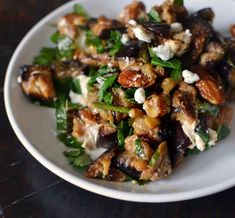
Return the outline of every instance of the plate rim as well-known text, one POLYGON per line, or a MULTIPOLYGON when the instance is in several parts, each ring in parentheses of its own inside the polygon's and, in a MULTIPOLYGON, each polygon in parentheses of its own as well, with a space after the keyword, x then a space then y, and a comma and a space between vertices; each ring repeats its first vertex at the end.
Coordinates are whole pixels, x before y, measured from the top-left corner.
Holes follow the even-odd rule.
POLYGON ((27 42, 30 37, 42 26, 58 14, 69 8, 73 5, 80 1, 70 1, 53 10, 49 14, 44 17, 31 28, 23 38, 18 45, 11 58, 7 68, 4 84, 4 100, 6 112, 11 125, 16 135, 20 141, 33 157, 49 170, 61 178, 70 183, 81 188, 91 192, 116 199, 135 202, 155 203, 166 202, 173 202, 192 199, 201 197, 209 195, 225 190, 234 186, 235 184, 235 177, 221 183, 208 187, 197 189, 192 191, 188 191, 175 193, 174 192, 165 194, 137 193, 128 192, 117 190, 100 185, 89 182, 79 178, 54 164, 50 160, 45 157, 32 145, 24 135, 16 121, 12 109, 12 104, 9 93, 11 88, 10 85, 10 80, 15 61, 21 50, 27 42))

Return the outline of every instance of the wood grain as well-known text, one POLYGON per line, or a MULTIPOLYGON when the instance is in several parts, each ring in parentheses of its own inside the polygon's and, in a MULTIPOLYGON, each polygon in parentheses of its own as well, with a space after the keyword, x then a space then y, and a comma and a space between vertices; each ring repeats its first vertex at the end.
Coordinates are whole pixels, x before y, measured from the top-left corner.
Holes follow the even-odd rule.
POLYGON ((144 217, 173 218, 206 218, 211 217, 220 218, 235 218, 235 212, 234 202, 235 198, 235 188, 211 196, 188 201, 171 203, 153 204, 135 203, 116 200, 97 195, 74 186, 62 180, 50 172, 40 164, 26 151, 17 138, 11 128, 6 115, 3 100, 3 83, 7 65, 12 54, 17 45, 25 34, 32 26, 49 12, 67 1, 64 0, 52 0, 48 1, 44 0, 1 0, 0 5, 0 92, 0 176, 0 217, 11 218, 27 218, 31 217, 36 218, 73 218, 77 217, 88 218, 118 218, 123 217, 140 218, 144 217))

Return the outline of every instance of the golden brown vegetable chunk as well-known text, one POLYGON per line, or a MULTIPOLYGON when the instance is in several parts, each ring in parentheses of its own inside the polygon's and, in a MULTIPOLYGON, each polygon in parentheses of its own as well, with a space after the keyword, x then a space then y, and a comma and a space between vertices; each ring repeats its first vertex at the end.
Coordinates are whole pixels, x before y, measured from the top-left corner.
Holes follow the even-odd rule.
POLYGON ((61 35, 64 35, 69 37, 73 39, 77 36, 78 32, 78 25, 84 25, 86 23, 87 19, 83 16, 79 15, 80 14, 70 13, 72 14, 68 14, 60 18, 57 25, 59 31, 61 35))
POLYGON ((143 108, 149 117, 155 118, 164 116, 165 115, 170 112, 170 106, 169 108, 170 103, 168 98, 166 96, 162 95, 153 94, 144 102, 143 107, 143 108))
POLYGON ((23 90, 26 95, 33 97, 40 100, 51 100, 56 96, 53 83, 52 76, 52 72, 51 68, 42 66, 33 65, 31 66, 25 66, 21 67, 21 85, 23 90))
POLYGON ((117 148, 115 147, 113 148, 112 148, 103 153, 96 161, 89 166, 88 167, 86 171, 85 176, 91 178, 99 178, 106 179, 110 181, 122 182, 127 180, 127 177, 120 171, 112 167, 111 166, 111 161, 117 152, 117 148))
POLYGON ((126 150, 135 154, 141 157, 142 159, 147 160, 149 161, 153 153, 153 151, 147 142, 144 141, 139 139, 139 137, 135 135, 134 135, 127 137, 125 140, 125 144, 124 146, 126 150), (137 140, 139 140, 139 145, 137 141, 137 140))
POLYGON ((200 78, 200 80, 196 82, 196 86, 198 89, 202 97, 211 103, 216 105, 220 105, 224 103, 225 101, 225 96, 224 91, 221 84, 219 83, 218 79, 207 72, 202 68, 198 66, 194 66, 192 70, 193 72, 198 74, 200 78))
POLYGON ((149 180, 153 181, 161 179, 170 175, 172 170, 171 162, 169 156, 168 152, 167 143, 166 142, 162 142, 158 147, 154 154, 153 154, 147 169, 142 172, 140 178, 142 180, 149 180))
POLYGON ((124 8, 121 12, 119 16, 118 15, 118 20, 123 23, 125 24, 129 22, 127 21, 134 19, 132 20, 137 20, 141 18, 145 18, 146 16, 146 9, 144 3, 143 3, 139 1, 133 1, 133 2, 125 7, 124 8))

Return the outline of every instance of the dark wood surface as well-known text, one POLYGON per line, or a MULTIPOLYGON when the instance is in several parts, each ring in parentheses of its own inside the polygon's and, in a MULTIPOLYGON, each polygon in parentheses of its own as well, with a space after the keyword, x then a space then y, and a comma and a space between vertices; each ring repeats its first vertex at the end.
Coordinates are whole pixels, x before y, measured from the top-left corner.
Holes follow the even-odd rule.
POLYGON ((135 203, 116 200, 97 195, 74 186, 59 178, 50 172, 39 163, 29 154, 16 137, 10 125, 5 112, 3 97, 3 85, 6 67, 15 48, 27 31, 38 21, 48 13, 60 5, 68 1, 62 0, 0 0, 0 100, 0 200, 0 217, 11 218, 27 218, 31 217, 40 218, 66 218, 83 217, 91 218, 139 217, 187 218, 192 217, 199 218, 203 217, 230 218, 235 217, 235 188, 207 197, 182 202, 154 204, 135 203))

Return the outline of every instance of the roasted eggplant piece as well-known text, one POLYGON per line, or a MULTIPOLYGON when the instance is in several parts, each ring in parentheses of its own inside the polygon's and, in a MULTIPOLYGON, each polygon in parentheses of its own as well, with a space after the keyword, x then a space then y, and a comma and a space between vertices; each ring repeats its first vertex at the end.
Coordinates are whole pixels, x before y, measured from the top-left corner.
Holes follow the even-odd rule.
POLYGON ((235 40, 227 39, 225 44, 227 49, 227 55, 234 65, 235 65, 235 40))
POLYGON ((117 30, 121 32, 123 32, 125 30, 125 26, 118 21, 117 20, 109 19, 103 16, 102 16, 98 18, 96 22, 91 24, 91 29, 93 33, 97 36, 102 39, 108 39, 110 37, 111 31, 117 30))
POLYGON ((212 22, 214 18, 214 16, 215 16, 213 11, 212 8, 206 8, 202 9, 196 12, 191 15, 190 14, 190 18, 198 18, 198 17, 205 20, 209 22, 212 22))
POLYGON ((19 81, 23 90, 26 95, 34 99, 34 100, 51 101, 56 97, 52 76, 53 75, 53 71, 50 67, 46 66, 30 65, 25 65, 20 67, 20 77, 19 75, 20 80, 19 81))
POLYGON ((119 170, 111 166, 112 160, 114 157, 114 156, 118 154, 119 150, 116 145, 105 152, 96 160, 91 164, 90 164, 86 170, 85 175, 86 177, 91 178, 96 178, 105 179, 111 181, 122 182, 127 180, 127 178, 124 173, 123 173, 119 170))
POLYGON ((139 57, 139 52, 141 51, 141 47, 144 46, 145 43, 143 41, 135 40, 131 40, 131 41, 124 45, 118 52, 115 56, 116 59, 121 59, 130 58, 128 59, 134 58, 134 59, 139 57))
POLYGON ((142 24, 144 28, 146 28, 149 32, 153 33, 155 37, 157 36, 167 38, 170 36, 171 32, 171 30, 170 25, 164 23, 150 22, 146 22, 142 24))
POLYGON ((133 1, 132 3, 123 8, 123 9, 119 15, 118 18, 119 21, 124 24, 127 24, 129 20, 135 20, 142 19, 146 18, 146 9, 144 3, 140 1, 133 1))
POLYGON ((74 78, 82 74, 83 74, 86 69, 87 66, 82 64, 77 61, 67 61, 65 62, 56 62, 53 66, 54 71, 55 73, 55 77, 59 79, 63 79, 65 78, 72 77, 74 78))
POLYGON ((173 167, 176 167, 182 162, 186 151, 191 142, 190 140, 183 131, 181 123, 178 121, 171 123, 171 132, 172 134, 170 138, 168 139, 169 143, 170 146, 168 146, 170 158, 172 163, 173 167))
POLYGON ((214 35, 215 34, 213 29, 209 22, 206 21, 201 18, 197 17, 195 18, 189 18, 184 21, 184 27, 185 29, 189 29, 192 34, 192 39, 190 47, 188 51, 182 57, 182 63, 185 67, 190 66, 197 61, 197 60, 207 44, 214 35))
POLYGON ((153 181, 161 179, 166 177, 170 175, 172 170, 172 167, 168 151, 167 142, 163 141, 158 147, 152 157, 148 166, 146 170, 145 170, 141 173, 140 180, 149 180, 153 181))
POLYGON ((64 35, 69 37, 73 39, 78 35, 79 30, 78 26, 82 26, 86 25, 87 21, 87 18, 84 16, 78 14, 72 13, 70 13, 60 18, 57 25, 59 31, 61 35, 64 35))

